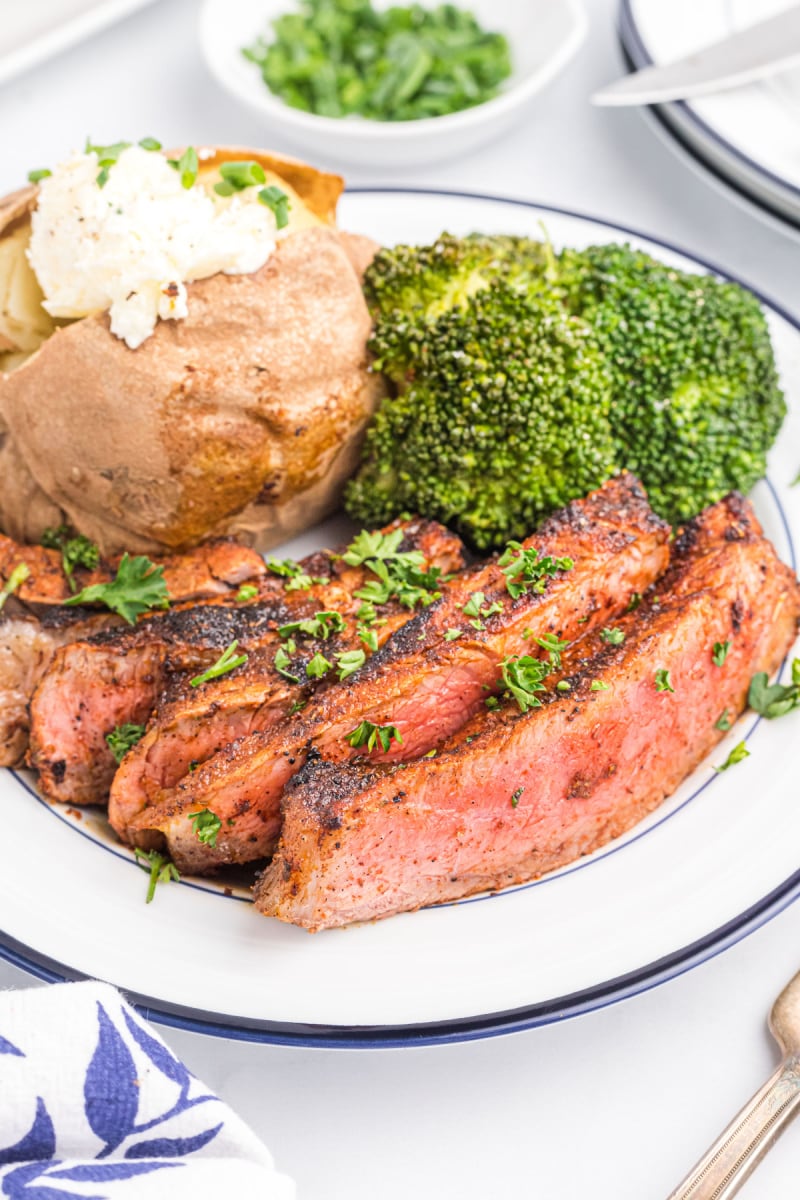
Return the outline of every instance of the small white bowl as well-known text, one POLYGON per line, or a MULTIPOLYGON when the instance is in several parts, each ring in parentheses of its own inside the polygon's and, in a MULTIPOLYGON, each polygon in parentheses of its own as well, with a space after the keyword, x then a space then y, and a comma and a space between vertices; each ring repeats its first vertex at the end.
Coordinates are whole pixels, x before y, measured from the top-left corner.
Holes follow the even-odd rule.
MULTIPOLYGON (((463 7, 473 12, 484 28, 505 33, 511 46, 513 73, 495 99, 451 115, 403 122, 380 122, 353 116, 340 119, 318 116, 288 106, 268 90, 256 65, 243 58, 242 49, 270 32, 270 20, 297 7, 296 0, 205 0, 200 17, 200 41, 207 64, 219 83, 236 98, 264 117, 267 129, 274 128, 323 159, 389 167, 423 163, 454 156, 492 138, 521 117, 530 101, 570 60, 583 40, 588 26, 581 0, 459 0, 463 7)), ((423 0, 433 6, 434 0, 423 0)))

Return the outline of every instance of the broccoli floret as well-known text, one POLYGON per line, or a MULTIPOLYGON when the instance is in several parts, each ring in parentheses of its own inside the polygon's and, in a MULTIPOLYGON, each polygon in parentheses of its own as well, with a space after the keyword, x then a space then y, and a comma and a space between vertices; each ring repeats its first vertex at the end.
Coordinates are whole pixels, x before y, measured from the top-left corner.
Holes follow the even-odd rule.
MULTIPOLYGON (((368 431, 361 469, 346 491, 346 507, 352 516, 370 525, 380 525, 402 510, 412 509, 452 524, 481 551, 527 534, 547 513, 604 482, 618 467, 609 421, 612 396, 611 375, 589 324, 570 314, 556 297, 526 294, 504 280, 475 291, 467 308, 455 307, 419 329, 419 350, 412 380, 396 397, 385 400, 368 431)), ((379 322, 372 345, 380 360, 392 332, 391 319, 379 322)))
POLYGON ((591 323, 613 373, 614 401, 611 417, 620 462, 643 480, 654 509, 673 524, 684 520, 733 489, 747 491, 766 471, 766 454, 781 426, 787 408, 779 384, 766 319, 755 296, 738 286, 709 275, 692 275, 670 267, 629 246, 611 244, 564 251, 558 261, 558 284, 570 309, 591 323))
POLYGON ((523 237, 471 235, 462 239, 444 232, 434 244, 421 247, 402 245, 382 250, 373 261, 365 274, 364 291, 373 319, 381 324, 379 368, 397 382, 415 367, 424 342, 426 326, 453 308, 468 306, 471 297, 495 280, 503 279, 523 290, 543 275, 548 259, 548 247, 543 243, 523 237))
POLYGON ((642 478, 656 512, 676 524, 734 489, 746 491, 765 473, 766 455, 785 415, 766 319, 756 298, 737 285, 676 270, 627 245, 602 245, 555 254, 549 245, 522 238, 443 236, 431 247, 403 246, 381 252, 367 274, 366 294, 376 325, 369 349, 397 392, 380 407, 367 434, 362 465, 346 491, 346 508, 357 518, 379 525, 409 508, 451 523, 481 551, 525 535, 550 511, 598 486, 618 469, 630 469, 642 478))

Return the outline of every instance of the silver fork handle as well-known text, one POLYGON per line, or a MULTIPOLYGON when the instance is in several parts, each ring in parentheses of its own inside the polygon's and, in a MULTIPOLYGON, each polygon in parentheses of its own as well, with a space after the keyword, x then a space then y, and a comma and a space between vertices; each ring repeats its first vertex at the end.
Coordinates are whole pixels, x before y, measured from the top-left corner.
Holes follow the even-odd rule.
POLYGON ((738 1190, 800 1108, 800 1057, 788 1056, 772 1076, 744 1107, 683 1182, 670 1195, 669 1200, 729 1200, 738 1190))

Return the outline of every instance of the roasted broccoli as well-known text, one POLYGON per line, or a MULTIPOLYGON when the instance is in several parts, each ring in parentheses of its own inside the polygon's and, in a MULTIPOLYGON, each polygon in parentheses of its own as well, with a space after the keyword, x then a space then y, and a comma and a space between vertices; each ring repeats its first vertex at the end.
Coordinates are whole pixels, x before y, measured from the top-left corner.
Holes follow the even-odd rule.
POLYGON ((629 468, 642 478, 655 509, 672 523, 686 519, 733 488, 747 490, 764 473, 766 455, 785 414, 766 319, 756 299, 738 285, 677 270, 623 244, 554 253, 549 245, 522 238, 442 236, 433 246, 382 250, 366 274, 365 292, 375 324, 370 350, 396 392, 382 403, 368 431, 361 466, 345 492, 348 512, 364 522, 382 523, 408 508, 447 521, 482 551, 524 534, 553 509, 599 485, 618 469, 629 468))
POLYGON ((430 323, 455 307, 466 308, 474 295, 500 278, 524 290, 543 275, 548 260, 547 248, 543 243, 522 237, 472 235, 461 239, 445 233, 433 245, 418 247, 401 244, 377 256, 366 274, 364 288, 368 305, 379 330, 373 349, 379 358, 379 369, 398 383, 416 366, 419 356, 425 352, 425 331, 430 323))
POLYGON ((643 480, 655 509, 672 524, 684 520, 733 489, 747 491, 766 471, 766 453, 780 429, 787 408, 779 385, 766 318, 756 298, 740 286, 708 275, 695 275, 676 270, 626 245, 608 244, 560 254, 557 280, 570 310, 584 318, 593 327, 614 377, 614 401, 611 420, 620 462, 643 480))
MULTIPOLYGON (((347 489, 348 512, 368 524, 380 525, 404 509, 413 509, 452 524, 481 550, 512 538, 524 537, 548 512, 601 484, 618 467, 610 429, 611 375, 591 328, 554 298, 519 292, 506 282, 496 282, 474 294, 467 308, 455 307, 419 330, 419 357, 408 386, 382 404, 368 432, 362 467, 347 489)), ((380 324, 372 346, 381 358, 384 324, 380 324)))

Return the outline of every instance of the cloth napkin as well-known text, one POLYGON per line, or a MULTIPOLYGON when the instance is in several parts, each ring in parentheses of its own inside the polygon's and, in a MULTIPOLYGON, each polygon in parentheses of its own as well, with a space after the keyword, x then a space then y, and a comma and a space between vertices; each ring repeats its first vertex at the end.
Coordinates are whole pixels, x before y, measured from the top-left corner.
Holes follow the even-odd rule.
POLYGON ((86 981, 0 994, 0 1196, 15 1200, 202 1200, 227 1196, 237 1199, 294 1200, 294 1183, 275 1172, 269 1152, 241 1120, 185 1068, 156 1033, 109 985, 86 981))

